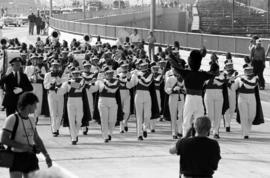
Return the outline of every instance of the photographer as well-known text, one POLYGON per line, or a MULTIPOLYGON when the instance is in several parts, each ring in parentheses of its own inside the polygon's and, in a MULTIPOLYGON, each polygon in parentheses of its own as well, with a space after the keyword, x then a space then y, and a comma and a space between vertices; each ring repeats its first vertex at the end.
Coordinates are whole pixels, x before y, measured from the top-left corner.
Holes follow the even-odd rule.
POLYGON ((182 173, 185 178, 197 178, 202 177, 207 178, 211 178, 214 173, 214 170, 217 170, 219 160, 221 159, 220 152, 220 148, 218 142, 214 140, 207 138, 210 131, 211 126, 211 122, 209 118, 205 116, 196 118, 194 126, 195 126, 196 133, 195 137, 188 138, 191 134, 191 128, 184 139, 178 140, 176 144, 169 150, 171 154, 176 154, 180 156, 180 178, 182 173))
POLYGON ((48 167, 52 167, 52 161, 42 141, 37 132, 34 118, 28 115, 35 112, 38 101, 38 99, 36 95, 30 92, 27 92, 22 94, 19 98, 18 104, 17 106, 18 112, 9 116, 5 120, 1 140, 2 144, 9 146, 14 153, 14 159, 13 164, 10 168, 10 177, 15 178, 28 177, 29 173, 39 169, 37 154, 41 152, 45 156, 48 167), (14 139, 11 139, 11 135, 15 133, 14 139), (17 127, 15 126, 17 122, 17 127))

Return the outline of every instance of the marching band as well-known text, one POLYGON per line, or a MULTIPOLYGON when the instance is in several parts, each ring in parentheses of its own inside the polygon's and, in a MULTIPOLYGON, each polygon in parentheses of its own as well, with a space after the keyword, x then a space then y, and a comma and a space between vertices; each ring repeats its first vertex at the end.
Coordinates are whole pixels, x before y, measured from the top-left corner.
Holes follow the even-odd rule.
MULTIPOLYGON (((112 46, 108 43, 103 44, 100 38, 95 45, 91 45, 91 36, 85 35, 82 41, 74 39, 69 47, 67 41, 59 42, 59 33, 55 31, 47 38, 45 44, 38 39, 35 48, 33 45, 30 50, 25 43, 20 46, 18 41, 1 39, 1 56, 3 63, 1 70, 2 74, 0 83, 5 93, 5 98, 18 97, 20 93, 31 90, 39 97, 39 104, 35 113, 36 120, 42 113, 46 113, 44 105, 47 102, 51 125, 51 131, 54 137, 58 136, 61 125, 69 127, 72 145, 77 145, 79 132, 82 128, 83 135, 87 135, 91 120, 97 121, 101 126, 101 132, 105 143, 111 142, 114 128, 119 125, 121 135, 129 131, 128 123, 131 115, 135 114, 137 126, 137 140, 144 140, 150 132, 156 132, 156 122, 163 119, 170 120, 172 138, 177 139, 186 135, 196 117, 206 115, 213 121, 212 129, 214 138, 219 139, 219 129, 223 116, 227 133, 231 131, 230 126, 236 110, 243 132, 243 138, 248 139, 252 123, 258 124, 263 123, 263 116, 260 108, 255 105, 260 105, 257 79, 249 65, 244 69, 245 73, 241 76, 233 67, 232 60, 226 62, 224 71, 220 70, 217 60, 213 60, 210 64, 210 71, 206 72, 200 71, 201 61, 204 56, 197 50, 192 51, 187 62, 179 57, 179 49, 171 49, 164 52, 160 49, 158 54, 154 56, 151 62, 141 45, 134 45, 127 43, 123 46, 112 46), (21 55, 10 59, 7 53, 11 50, 19 50, 21 55), (31 86, 21 86, 28 84, 17 80, 22 80, 25 74, 31 86), (13 69, 13 73, 8 74, 7 70, 10 65, 13 69), (17 71, 22 78, 18 79, 17 71), (9 75, 14 78, 8 81, 9 75), (164 113, 168 107, 168 114, 164 113), (261 111, 261 115, 255 114, 261 111)), ((14 104, 4 98, 3 104, 8 115, 15 112, 14 104), (11 103, 14 108, 10 108, 11 103)))

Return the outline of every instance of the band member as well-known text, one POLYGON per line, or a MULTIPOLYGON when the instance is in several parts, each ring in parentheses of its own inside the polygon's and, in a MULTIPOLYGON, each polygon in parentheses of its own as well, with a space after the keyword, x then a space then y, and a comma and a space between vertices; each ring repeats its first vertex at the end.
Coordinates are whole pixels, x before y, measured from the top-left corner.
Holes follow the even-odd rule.
MULTIPOLYGON (((230 125, 231 121, 233 118, 236 108, 236 92, 231 86, 231 84, 229 84, 227 88, 228 92, 229 104, 229 109, 225 112, 224 119, 225 117, 225 122, 226 132, 230 132, 230 125)), ((231 82, 229 83, 234 83, 234 81, 238 75, 238 73, 233 67, 233 63, 229 62, 225 64, 225 67, 224 67, 227 80, 231 82)))
POLYGON ((171 123, 171 127, 173 139, 177 139, 182 137, 182 129, 183 117, 184 97, 185 92, 184 89, 184 84, 183 80, 179 74, 173 69, 172 69, 174 74, 167 79, 165 86, 165 90, 166 92, 169 96, 169 101, 168 101, 170 113, 171 123))
POLYGON ((222 113, 223 101, 224 101, 223 96, 223 85, 225 81, 225 78, 224 73, 220 73, 219 69, 219 65, 216 63, 212 63, 210 69, 210 71, 215 77, 205 82, 205 89, 206 87, 204 98, 205 105, 206 109, 206 113, 211 120, 214 138, 220 138, 219 136, 219 132, 220 122, 222 117, 222 113))
POLYGON ((118 77, 120 84, 120 93, 121 99, 122 109, 124 113, 123 120, 120 124, 120 133, 128 132, 128 120, 130 113, 130 98, 131 98, 129 89, 130 89, 127 85, 128 79, 130 79, 129 66, 129 64, 122 64, 120 70, 121 68, 120 74, 119 72, 118 77))
POLYGON ((242 132, 244 139, 248 139, 251 130, 252 124, 256 125, 260 124, 264 122, 260 100, 258 88, 259 87, 258 78, 259 77, 255 76, 254 77, 253 68, 248 66, 244 69, 244 76, 238 77, 232 85, 233 89, 237 90, 238 92, 238 100, 237 98, 238 106, 238 114, 237 118, 238 122, 242 122, 241 123, 242 132))
MULTIPOLYGON (((153 75, 153 81, 155 86, 155 90, 157 98, 157 102, 159 110, 159 114, 161 111, 161 95, 160 90, 161 84, 163 81, 163 77, 161 73, 159 73, 160 67, 157 65, 153 66, 151 68, 153 75)), ((156 123, 156 119, 154 118, 153 117, 150 121, 150 124, 151 132, 155 132, 156 123)))
MULTIPOLYGON (((94 111, 94 105, 93 92, 94 94, 93 88, 91 84, 92 83, 93 83, 96 78, 98 73, 91 73, 91 65, 88 61, 84 61, 83 63, 84 71, 82 74, 83 79, 84 78, 86 86, 85 85, 87 95, 88 103, 90 111, 91 117, 93 117, 94 111)), ((83 130, 83 134, 86 135, 87 135, 88 131, 88 127, 84 127, 83 130)))
POLYGON ((63 94, 67 93, 68 95, 67 103, 66 107, 67 111, 68 123, 71 137, 72 145, 76 145, 78 141, 78 136, 81 126, 88 126, 91 118, 90 119, 90 115, 91 114, 85 115, 88 110, 89 112, 89 108, 87 98, 84 101, 85 97, 87 97, 85 89, 85 80, 79 75, 81 75, 81 71, 77 68, 73 68, 71 74, 71 79, 63 83, 61 87, 57 89, 57 94, 63 95, 63 94), (83 121, 84 116, 87 116, 86 117, 83 121))
POLYGON ((206 72, 200 71, 199 71, 201 64, 202 56, 200 51, 198 50, 192 50, 188 59, 188 64, 190 69, 183 69, 182 64, 181 66, 172 54, 171 57, 171 64, 182 77, 183 77, 187 94, 186 95, 183 114, 183 136, 185 137, 188 131, 191 128, 194 118, 196 118, 204 115, 204 111, 202 99, 202 95, 204 82, 212 78, 214 76, 213 75, 206 72))
POLYGON ((37 108, 34 114, 37 121, 41 113, 43 97, 43 86, 44 76, 46 72, 45 68, 38 65, 39 63, 39 56, 37 55, 33 55, 30 57, 31 63, 31 65, 30 66, 26 66, 25 71, 24 71, 27 76, 32 84, 33 88, 33 93, 38 97, 39 101, 37 104, 37 108))
POLYGON ((105 143, 111 141, 114 128, 117 120, 117 116, 118 106, 116 99, 116 94, 119 88, 119 80, 114 78, 114 71, 106 67, 104 70, 105 72, 104 78, 100 78, 97 82, 96 80, 95 87, 94 85, 96 91, 99 91, 98 108, 100 116, 101 122, 101 129, 103 138, 105 143))
POLYGON ((151 84, 153 83, 153 75, 148 69, 148 63, 143 63, 141 64, 140 65, 140 71, 137 72, 132 75, 131 79, 127 84, 128 87, 136 87, 135 101, 135 105, 137 124, 137 134, 138 140, 143 140, 142 136, 147 137, 147 129, 149 129, 151 116, 152 106, 151 94, 154 94, 156 97, 155 90, 151 91, 155 93, 150 93, 149 89, 151 84))
POLYGON ((0 86, 5 84, 5 94, 4 96, 2 105, 6 108, 6 115, 8 116, 11 114, 15 113, 17 109, 17 104, 19 96, 24 92, 33 90, 33 88, 26 74, 23 73, 21 67, 22 63, 22 59, 20 57, 16 57, 12 59, 11 59, 10 63, 12 68, 12 72, 4 76, 0 81, 0 86))
POLYGON ((51 71, 45 74, 44 81, 44 88, 48 90, 48 101, 50 114, 51 120, 52 132, 54 137, 57 137, 59 134, 59 130, 63 114, 63 107, 64 99, 63 95, 57 94, 57 88, 59 88, 62 84, 65 81, 61 75, 59 68, 60 68, 59 63, 57 60, 54 60, 51 64, 51 71))

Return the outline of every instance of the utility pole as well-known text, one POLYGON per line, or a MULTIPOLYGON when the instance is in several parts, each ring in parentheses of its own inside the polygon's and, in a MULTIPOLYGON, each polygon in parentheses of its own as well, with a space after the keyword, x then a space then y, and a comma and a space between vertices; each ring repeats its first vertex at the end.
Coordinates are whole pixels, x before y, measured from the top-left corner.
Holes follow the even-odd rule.
POLYGON ((151 12, 150 17, 150 31, 154 32, 155 26, 156 12, 156 0, 151 0, 151 7, 150 14, 151 12))
POLYGON ((119 5, 119 9, 121 9, 121 0, 118 1, 119 5))
POLYGON ((267 3, 267 30, 269 30, 269 12, 270 0, 268 0, 267 3))

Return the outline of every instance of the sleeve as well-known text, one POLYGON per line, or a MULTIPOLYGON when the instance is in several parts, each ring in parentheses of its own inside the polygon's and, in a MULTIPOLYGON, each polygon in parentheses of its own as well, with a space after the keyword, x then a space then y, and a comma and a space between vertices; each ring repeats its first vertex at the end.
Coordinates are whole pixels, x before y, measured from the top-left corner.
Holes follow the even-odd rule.
POLYGON ((128 81, 126 85, 128 88, 132 88, 137 85, 138 81, 137 76, 136 74, 133 74, 130 80, 131 81, 128 81))
POLYGON ((70 84, 69 86, 68 82, 64 82, 62 86, 59 88, 58 87, 57 94, 63 95, 69 91, 70 89, 70 84))
POLYGON ((240 86, 240 78, 237 78, 233 84, 232 82, 231 88, 233 91, 237 90, 240 86))
POLYGON ((214 77, 214 75, 213 75, 208 72, 202 72, 203 76, 203 80, 205 81, 210 79, 214 77))
POLYGON ((213 149, 215 150, 213 150, 212 165, 214 170, 217 170, 218 166, 218 163, 221 158, 220 152, 220 148, 218 142, 215 141, 214 144, 215 142, 213 149))
POLYGON ((13 113, 12 115, 8 116, 5 120, 3 126, 3 130, 10 132, 12 132, 14 127, 15 123, 16 120, 14 119, 16 119, 13 113))
POLYGON ((176 144, 176 153, 177 155, 181 155, 181 152, 184 139, 181 139, 177 141, 176 144))
POLYGON ((50 74, 48 73, 46 73, 44 79, 44 83, 43 81, 44 87, 45 89, 49 90, 51 86, 50 79, 50 74))
POLYGON ((26 74, 23 74, 23 75, 25 79, 24 78, 24 83, 22 87, 23 91, 32 91, 33 89, 33 87, 26 74))
POLYGON ((166 82, 165 83, 165 92, 170 95, 172 93, 173 87, 173 83, 172 78, 168 78, 166 82))

